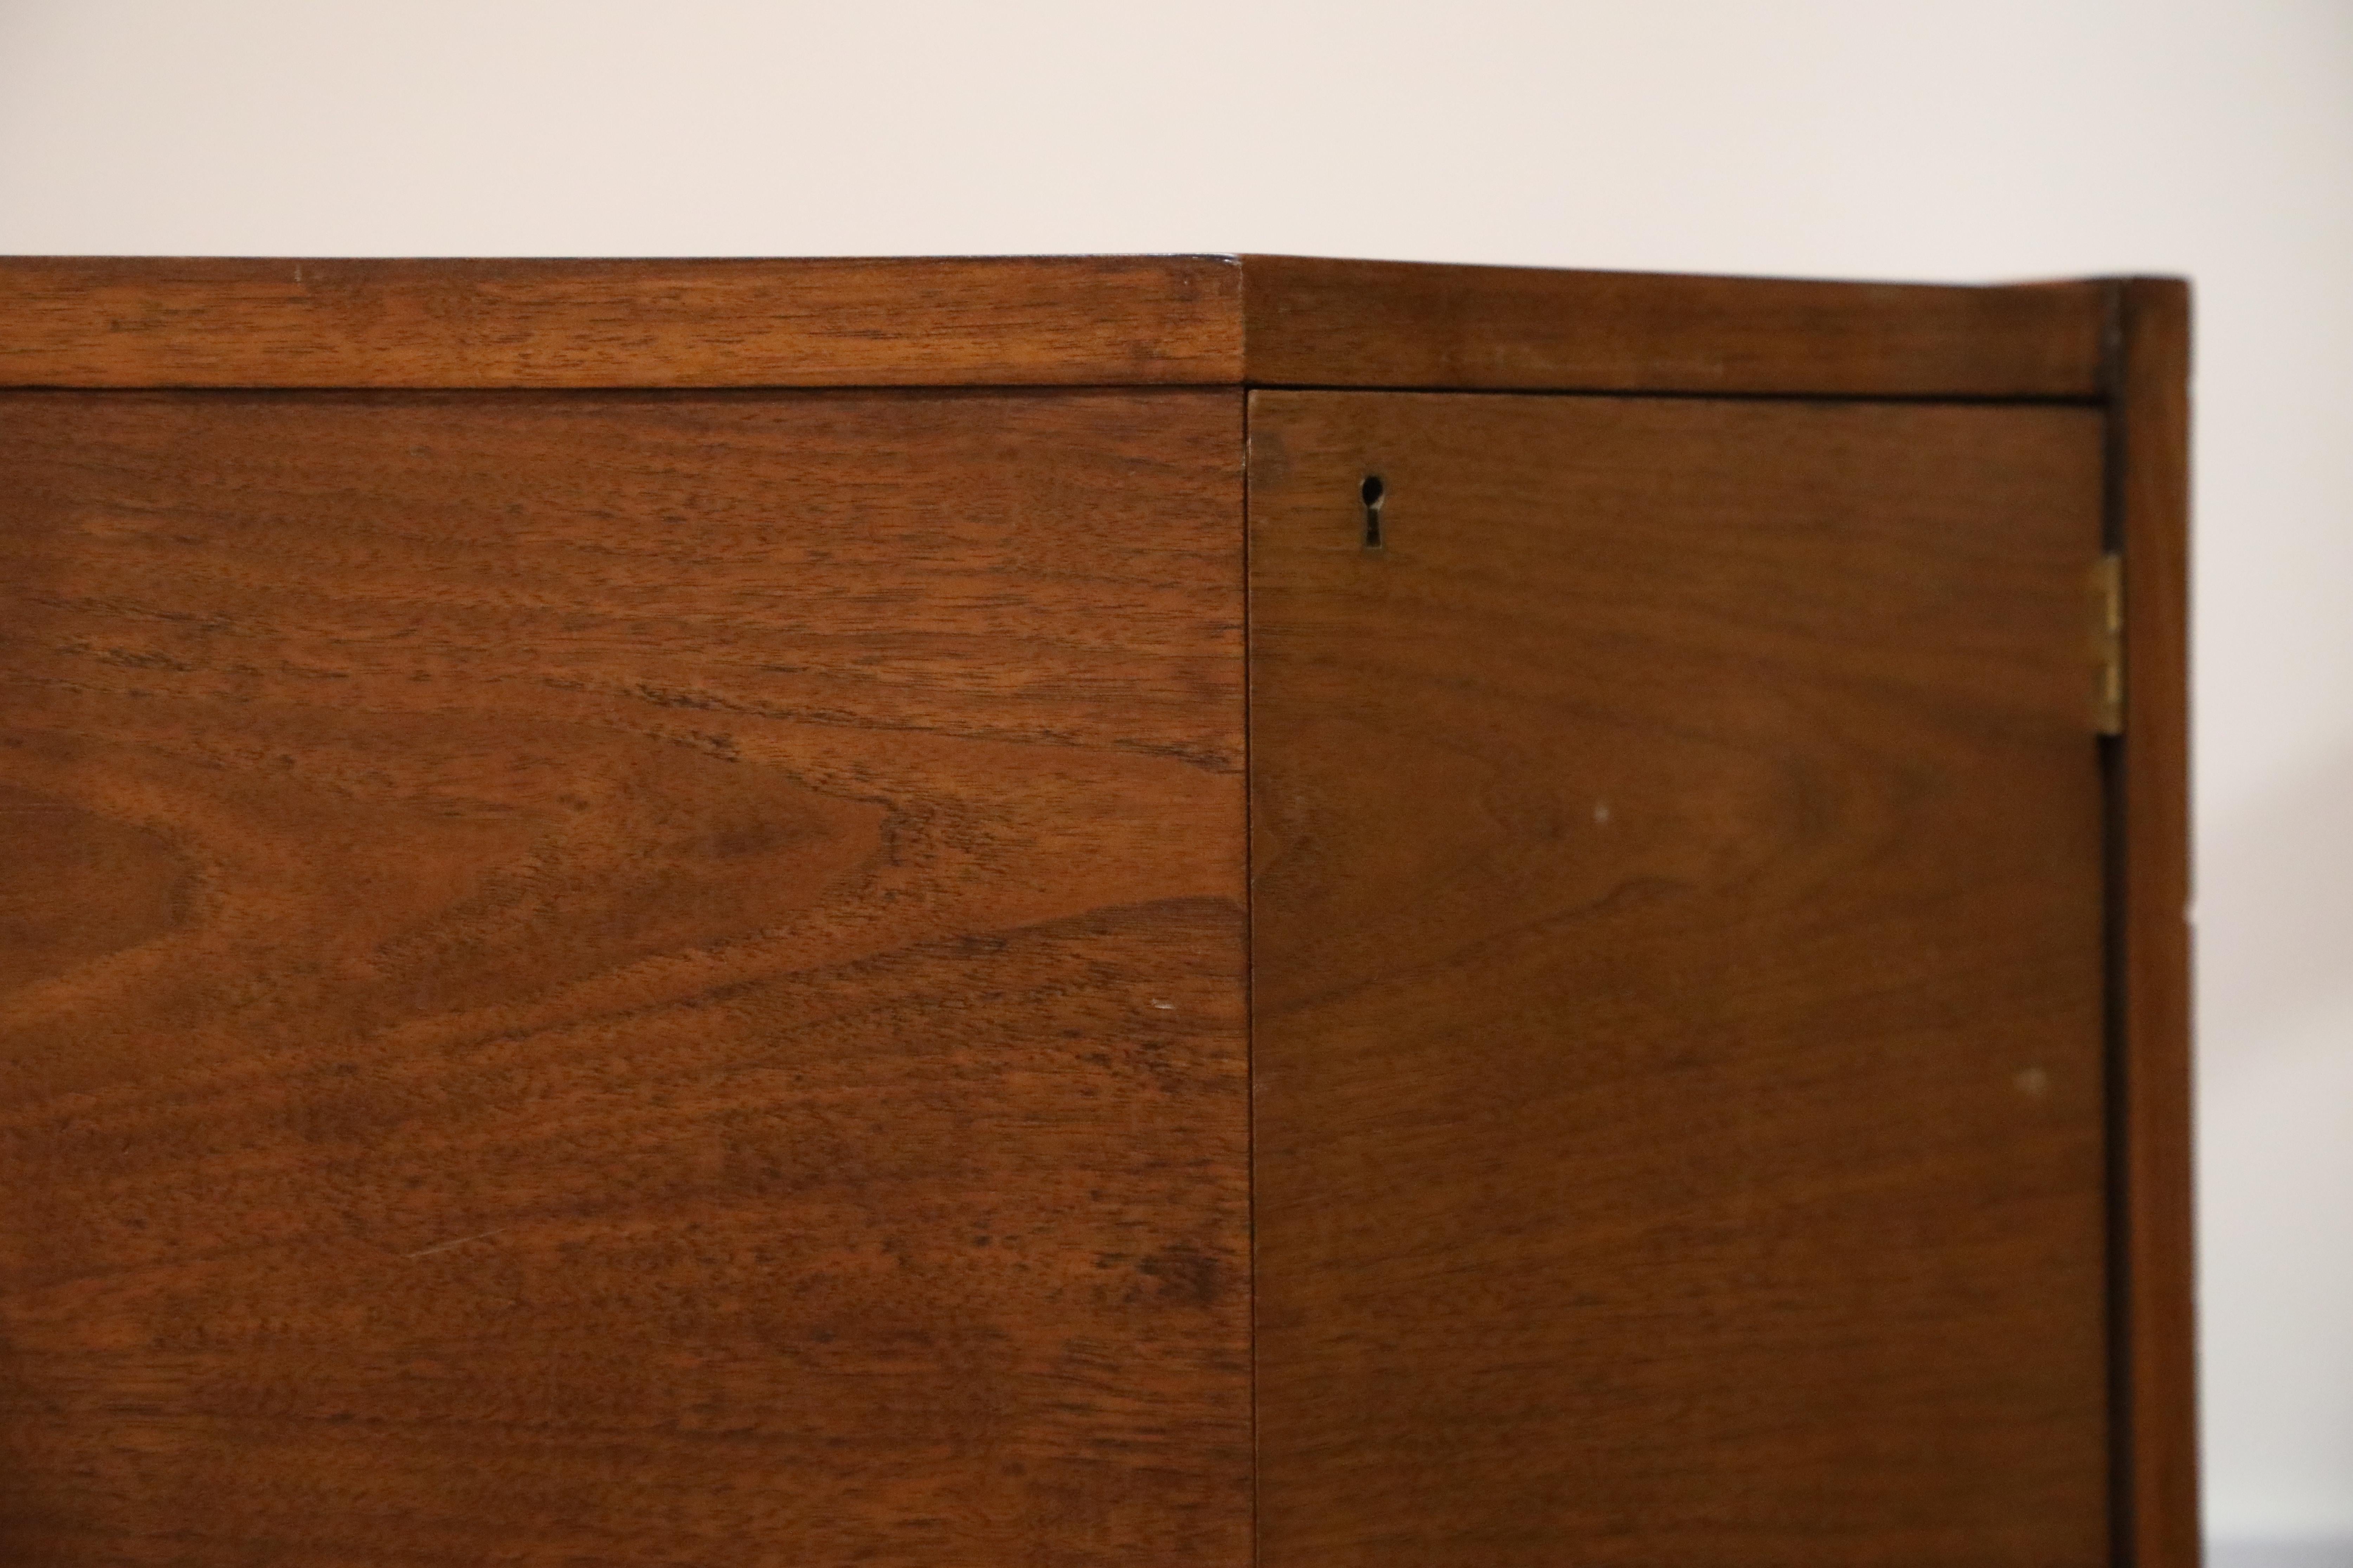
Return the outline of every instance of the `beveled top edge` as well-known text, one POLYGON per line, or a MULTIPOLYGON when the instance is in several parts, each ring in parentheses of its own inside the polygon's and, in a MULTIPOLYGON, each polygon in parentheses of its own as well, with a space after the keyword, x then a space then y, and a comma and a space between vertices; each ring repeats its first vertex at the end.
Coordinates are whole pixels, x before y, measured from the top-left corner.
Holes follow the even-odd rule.
POLYGON ((1144 256, 810 258, 0 258, 0 385, 71 387, 689 388, 898 386, 1248 385, 2024 398, 2098 397, 2111 288, 2102 280, 2018 285, 1875 283, 1210 254, 1144 256))

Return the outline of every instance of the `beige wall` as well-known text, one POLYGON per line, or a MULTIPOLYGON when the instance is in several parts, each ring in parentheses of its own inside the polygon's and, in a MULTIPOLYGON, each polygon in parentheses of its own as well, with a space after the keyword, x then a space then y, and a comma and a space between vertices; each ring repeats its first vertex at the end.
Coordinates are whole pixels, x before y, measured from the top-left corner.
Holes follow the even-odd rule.
POLYGON ((0 0, 0 252, 731 254, 1257 249, 1610 267, 1973 279, 2138 269, 2189 272, 2200 288, 2199 677, 2203 1178, 2210 1510, 2219 1537, 2353 1536, 2353 3, 1239 3, 937 5, 575 0, 0 0))

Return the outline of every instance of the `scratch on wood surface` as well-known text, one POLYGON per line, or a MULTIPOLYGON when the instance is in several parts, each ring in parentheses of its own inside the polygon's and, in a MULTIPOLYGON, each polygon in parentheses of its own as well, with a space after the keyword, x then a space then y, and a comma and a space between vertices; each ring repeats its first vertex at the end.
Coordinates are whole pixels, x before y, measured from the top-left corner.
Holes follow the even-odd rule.
POLYGON ((435 1245, 402 1255, 404 1258, 412 1259, 448 1250, 500 1233, 498 1228, 435 1245))

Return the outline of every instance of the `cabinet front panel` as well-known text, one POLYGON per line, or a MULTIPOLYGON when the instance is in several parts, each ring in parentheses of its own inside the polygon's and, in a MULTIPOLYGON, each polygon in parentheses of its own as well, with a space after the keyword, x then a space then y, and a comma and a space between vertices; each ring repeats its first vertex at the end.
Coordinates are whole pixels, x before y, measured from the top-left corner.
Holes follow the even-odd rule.
POLYGON ((2102 422, 2071 407, 1260 392, 1250 409, 1253 984, 1261 1561, 1267 1568, 2084 1568, 2106 1561, 2108 1480, 2104 1182, 2103 812, 2084 585, 2100 547, 2102 422))
POLYGON ((0 1556, 12 1565, 891 1565, 1242 1563, 1249 1509, 1240 395, 541 395, 17 393, 0 400, 0 1556))

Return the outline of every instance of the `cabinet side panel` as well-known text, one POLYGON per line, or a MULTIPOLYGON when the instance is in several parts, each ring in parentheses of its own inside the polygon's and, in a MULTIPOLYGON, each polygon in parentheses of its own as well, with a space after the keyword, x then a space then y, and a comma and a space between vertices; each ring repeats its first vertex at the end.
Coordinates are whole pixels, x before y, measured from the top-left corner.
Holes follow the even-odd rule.
POLYGON ((2090 1568, 2108 1551, 2103 1071, 2103 799, 2090 706, 2086 578, 2100 549, 2103 422, 2094 409, 1261 392, 1251 400, 1252 916, 1261 1559, 1265 1568, 1935 1565, 2090 1568), (1381 549, 1366 549, 1365 476, 1382 479, 1381 549))
POLYGON ((0 397, 0 805, 11 827, 0 927, 0 1555, 12 1564, 702 1565, 1244 1563, 1250 1508, 1240 394, 267 395, 55 393, 0 397))

